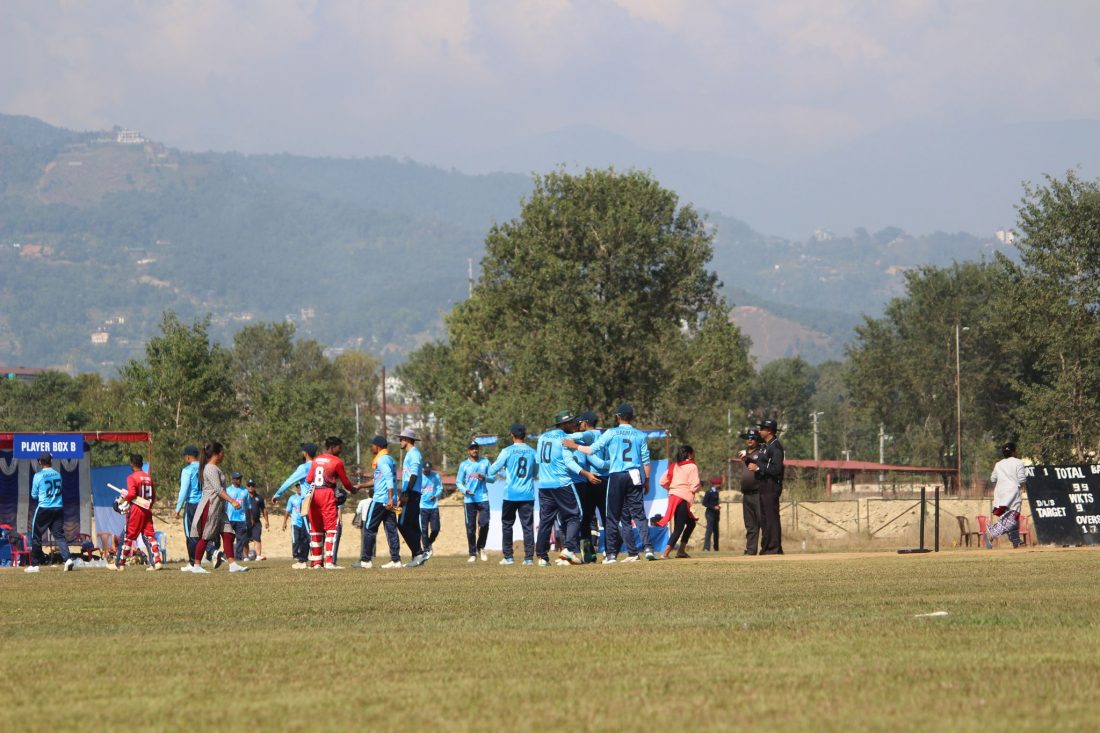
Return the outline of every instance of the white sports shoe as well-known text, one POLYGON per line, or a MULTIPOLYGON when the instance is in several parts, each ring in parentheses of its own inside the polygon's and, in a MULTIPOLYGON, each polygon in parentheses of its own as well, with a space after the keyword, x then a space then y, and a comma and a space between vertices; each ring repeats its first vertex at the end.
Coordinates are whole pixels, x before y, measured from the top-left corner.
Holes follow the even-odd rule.
POLYGON ((489 558, 487 553, 483 548, 480 552, 480 559, 487 562, 489 558))
POLYGON ((639 555, 628 555, 628 557, 623 559, 621 562, 625 563, 632 562, 639 562, 639 555))
POLYGON ((399 561, 391 561, 381 566, 383 570, 384 569, 393 569, 402 568, 403 564, 399 561))
POLYGON ((515 563, 514 562, 513 558, 503 558, 498 564, 503 566, 504 565, 512 565, 515 563))
POLYGON ((613 555, 605 555, 604 560, 603 558, 602 564, 614 564, 618 562, 617 556, 613 555))
POLYGON ((234 561, 230 563, 229 568, 229 572, 232 573, 245 572, 251 569, 247 566, 241 565, 234 561))
POLYGON ((469 563, 474 563, 478 560, 476 556, 470 556, 468 560, 466 561, 469 563))
POLYGON ((652 550, 646 550, 644 554, 646 560, 651 561, 656 560, 656 556, 652 550))
POLYGON ((550 564, 548 560, 546 559, 540 558, 536 564, 540 567, 548 567, 550 564))
POLYGON ((302 562, 295 562, 290 568, 298 570, 309 568, 308 563, 302 562))
POLYGON ((196 565, 191 568, 190 572, 194 574, 210 574, 210 571, 200 565, 196 565))
POLYGON ((560 558, 566 562, 566 564, 577 565, 583 564, 583 559, 569 549, 563 549, 560 554, 560 558))
POLYGON ((32 565, 25 568, 24 573, 39 573, 39 566, 32 565))
POLYGON ((424 554, 426 558, 430 558, 433 554, 431 549, 429 547, 424 553, 424 554))
POLYGON ((181 572, 193 572, 193 566, 189 564, 185 564, 187 565, 183 565, 180 569, 181 572))
POLYGON ((554 564, 557 566, 569 566, 570 564, 568 561, 559 557, 559 558, 555 560, 554 564))
POLYGON ((74 566, 74 559, 71 557, 65 561, 63 568, 63 572, 68 572, 72 570, 74 566))
POLYGON ((264 555, 261 555, 256 558, 257 561, 266 561, 267 559, 268 558, 264 555))
POLYGON ((340 566, 333 563, 324 563, 324 569, 329 570, 341 570, 346 569, 342 566, 340 566))

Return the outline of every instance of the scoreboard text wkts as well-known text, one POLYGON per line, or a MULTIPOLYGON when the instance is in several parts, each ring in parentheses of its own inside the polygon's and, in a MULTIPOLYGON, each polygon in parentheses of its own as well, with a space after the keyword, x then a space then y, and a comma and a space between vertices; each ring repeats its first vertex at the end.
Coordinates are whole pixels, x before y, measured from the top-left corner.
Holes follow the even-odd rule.
POLYGON ((1100 464, 1092 465, 1044 466, 1028 466, 1027 492, 1035 531, 1039 542, 1045 544, 1076 545, 1100 545, 1100 464))

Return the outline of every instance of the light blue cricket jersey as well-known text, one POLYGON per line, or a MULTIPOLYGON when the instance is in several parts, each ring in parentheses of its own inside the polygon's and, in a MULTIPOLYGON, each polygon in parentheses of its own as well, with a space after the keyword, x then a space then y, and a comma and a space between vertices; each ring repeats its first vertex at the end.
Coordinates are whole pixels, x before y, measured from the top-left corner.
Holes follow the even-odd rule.
POLYGON ((475 474, 488 475, 490 464, 487 458, 481 458, 476 461, 468 458, 459 465, 456 482, 460 490, 473 491, 472 496, 464 494, 464 503, 484 502, 488 501, 488 492, 485 478, 474 478, 475 474))
POLYGON ((38 508, 47 509, 62 508, 63 504, 62 497, 62 477, 53 467, 47 467, 36 472, 32 480, 31 499, 38 501, 38 508))
POLYGON ((627 471, 631 469, 641 469, 650 463, 650 455, 646 438, 644 433, 630 425, 625 424, 606 430, 592 445, 593 453, 606 448, 609 459, 609 473, 617 473, 627 471))
POLYGON ((538 475, 537 484, 539 489, 555 489, 567 486, 572 489, 573 480, 572 475, 579 475, 581 468, 573 456, 572 452, 562 446, 562 440, 567 436, 562 429, 554 429, 540 434, 536 449, 538 464, 538 475))
POLYGON ((533 501, 535 497, 535 488, 534 483, 537 470, 537 463, 535 450, 524 443, 514 443, 503 449, 488 471, 488 479, 492 481, 503 467, 507 477, 507 485, 505 491, 504 499, 510 501, 533 501))

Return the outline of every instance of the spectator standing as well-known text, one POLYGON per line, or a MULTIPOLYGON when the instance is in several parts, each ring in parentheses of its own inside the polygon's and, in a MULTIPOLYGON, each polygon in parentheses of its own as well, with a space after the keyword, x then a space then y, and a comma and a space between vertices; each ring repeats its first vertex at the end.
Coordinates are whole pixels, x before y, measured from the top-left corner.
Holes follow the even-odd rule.
POLYGON ((254 555, 256 560, 262 561, 267 559, 262 550, 262 529, 269 529, 269 520, 264 497, 256 489, 256 482, 250 478, 246 484, 249 499, 250 517, 250 558, 254 555), (261 530, 261 519, 264 524, 261 530))
POLYGON ((720 490, 722 483, 721 477, 712 477, 708 488, 704 493, 702 501, 705 511, 706 524, 703 551, 709 551, 713 548, 715 552, 719 551, 719 530, 721 509, 720 504, 720 490))
POLYGON ((665 515, 657 524, 664 525, 671 519, 673 523, 673 529, 667 546, 663 554, 665 560, 675 548, 677 558, 689 558, 686 548, 697 522, 691 510, 697 492, 701 489, 698 468, 694 460, 694 451, 692 446, 684 444, 678 447, 676 460, 661 479, 659 483, 669 491, 669 505, 665 515))

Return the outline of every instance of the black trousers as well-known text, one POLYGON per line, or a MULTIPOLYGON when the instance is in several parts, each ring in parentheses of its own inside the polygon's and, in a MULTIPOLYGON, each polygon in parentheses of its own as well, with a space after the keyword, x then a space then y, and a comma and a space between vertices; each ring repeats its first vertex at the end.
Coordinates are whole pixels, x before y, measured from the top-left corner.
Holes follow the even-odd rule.
POLYGON ((440 516, 438 508, 424 509, 420 509, 420 524, 422 543, 425 550, 431 550, 432 546, 439 534, 440 530, 440 516))
POLYGON ((707 509, 705 513, 706 525, 704 541, 704 550, 712 550, 719 551, 719 535, 720 511, 712 509, 707 509))
POLYGON ((525 559, 533 559, 534 553, 534 532, 533 523, 534 501, 518 501, 504 500, 502 510, 502 551, 505 558, 511 559, 513 555, 513 525, 518 515, 523 538, 525 559))
POLYGON ((639 550, 635 542, 631 521, 638 530, 643 548, 647 551, 651 549, 648 531, 649 527, 644 508, 644 496, 645 486, 635 486, 632 481, 629 472, 612 473, 609 477, 605 506, 605 555, 616 555, 624 543, 630 555, 637 555, 639 550))
POLYGON ((580 503, 572 483, 557 489, 539 489, 539 503, 540 521, 535 549, 536 553, 540 558, 547 559, 550 545, 550 534, 556 521, 561 523, 563 537, 558 538, 558 545, 575 553, 579 550, 578 539, 580 524, 580 503))
POLYGON ((760 554, 783 554, 779 513, 781 489, 781 485, 773 480, 765 479, 761 484, 759 495, 761 514, 761 532, 762 538, 760 554))
POLYGON ((596 511, 599 510, 601 518, 606 527, 607 519, 604 514, 607 491, 607 478, 603 476, 600 484, 592 484, 587 482, 574 484, 581 504, 580 541, 589 541, 595 549, 598 545, 598 526, 594 526, 596 511))
POLYGON ((743 516, 746 533, 746 545, 744 553, 748 555, 755 555, 759 553, 759 541, 762 517, 761 512, 760 495, 758 491, 751 491, 743 494, 743 516))
POLYGON ((407 546, 414 557, 422 553, 422 537, 420 519, 420 493, 414 490, 410 490, 405 493, 406 502, 398 522, 398 529, 407 546))
POLYGON ((488 501, 482 502, 468 502, 464 504, 465 521, 467 534, 469 555, 474 556, 486 546, 488 532, 490 521, 490 506, 488 501))
POLYGON ((394 512, 381 503, 372 501, 362 528, 362 535, 360 562, 368 562, 372 561, 376 546, 378 529, 381 524, 384 528, 390 554, 391 561, 400 562, 400 545, 397 527, 397 518, 394 512))
POLYGON ((696 526, 697 522, 691 514, 689 506, 686 502, 682 501, 677 504, 673 519, 673 530, 669 540, 669 547, 674 547, 681 541, 686 545, 696 526))
POLYGON ((233 547, 234 551, 234 559, 238 560, 247 559, 247 552, 250 534, 250 527, 246 521, 236 521, 231 523, 234 533, 235 539, 233 547))
POLYGON ((304 525, 292 525, 292 553, 294 558, 299 562, 308 562, 309 540, 309 533, 304 525))
POLYGON ((64 511, 62 507, 52 508, 46 508, 38 507, 33 517, 31 537, 31 556, 32 564, 37 565, 42 564, 45 560, 42 548, 42 538, 46 531, 50 532, 56 543, 63 561, 67 561, 69 557, 69 550, 64 531, 64 511))
POLYGON ((184 527, 186 538, 187 553, 189 562, 193 564, 195 559, 195 551, 199 538, 192 536, 191 529, 193 520, 198 508, 199 503, 186 503, 184 510, 184 527))

